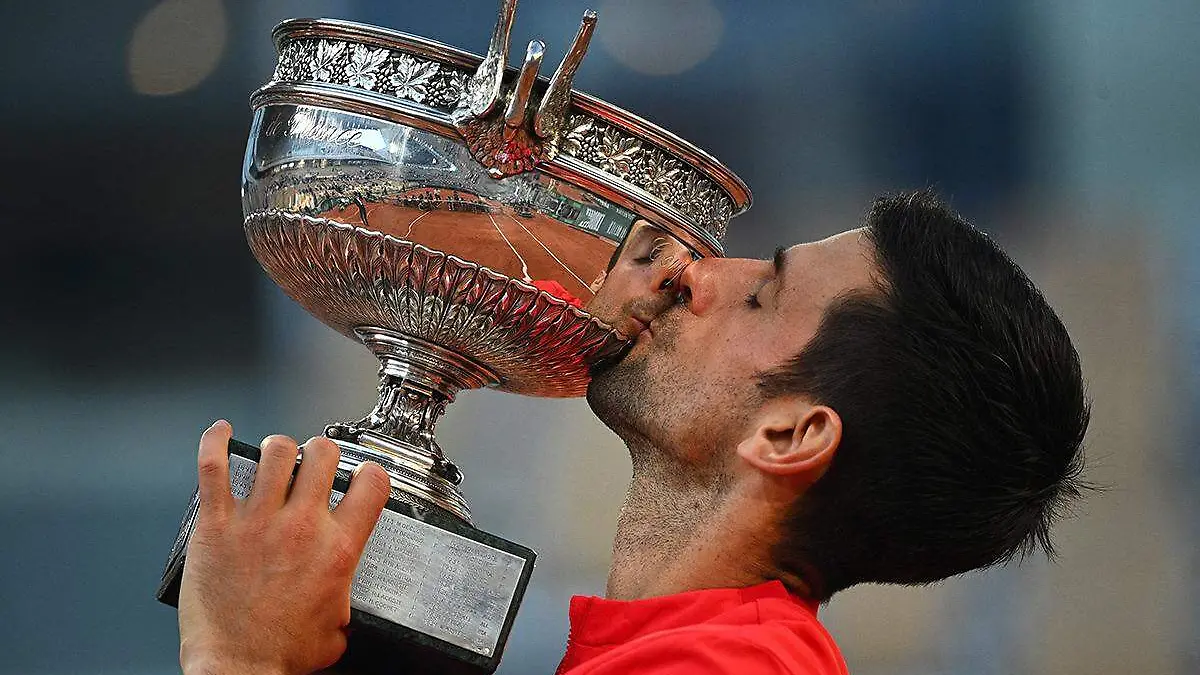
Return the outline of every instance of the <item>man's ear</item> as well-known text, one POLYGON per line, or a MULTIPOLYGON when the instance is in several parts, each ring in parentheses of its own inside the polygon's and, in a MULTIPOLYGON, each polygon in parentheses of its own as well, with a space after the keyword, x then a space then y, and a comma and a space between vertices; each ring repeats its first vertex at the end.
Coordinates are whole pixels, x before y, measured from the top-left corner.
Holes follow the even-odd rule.
POLYGON ((763 472, 782 477, 794 477, 810 484, 820 478, 829 467, 840 443, 842 434, 842 422, 836 411, 825 405, 812 405, 793 399, 778 399, 770 402, 764 408, 752 433, 738 445, 737 452, 743 460, 763 472))

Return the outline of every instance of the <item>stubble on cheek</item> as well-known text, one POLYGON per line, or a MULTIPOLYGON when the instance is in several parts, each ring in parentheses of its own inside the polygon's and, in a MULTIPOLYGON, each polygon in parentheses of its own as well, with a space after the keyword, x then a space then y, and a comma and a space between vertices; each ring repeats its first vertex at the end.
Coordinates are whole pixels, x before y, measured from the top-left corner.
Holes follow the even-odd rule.
POLYGON ((675 397, 686 396, 690 385, 682 375, 681 366, 675 359, 676 340, 682 307, 673 307, 658 316, 653 334, 646 340, 637 342, 618 359, 594 369, 587 393, 587 401, 599 419, 627 443, 666 442, 665 434, 670 412, 681 404, 675 397))
POLYGON ((613 363, 593 375, 588 387, 586 397, 589 405, 600 420, 620 437, 628 442, 628 435, 635 433, 639 423, 648 413, 649 382, 647 361, 645 355, 631 356, 627 353, 621 360, 613 363))

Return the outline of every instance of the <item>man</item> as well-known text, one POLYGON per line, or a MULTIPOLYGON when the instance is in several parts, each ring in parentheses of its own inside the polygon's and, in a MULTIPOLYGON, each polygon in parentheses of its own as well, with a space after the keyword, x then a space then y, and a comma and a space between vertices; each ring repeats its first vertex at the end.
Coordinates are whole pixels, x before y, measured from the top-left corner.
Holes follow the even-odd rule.
MULTIPOLYGON (((845 673, 836 645, 817 621, 816 606, 844 588, 863 582, 923 584, 1016 558, 1038 547, 1051 551, 1049 527, 1066 503, 1077 496, 1088 409, 1077 355, 1063 326, 1024 274, 994 244, 926 193, 877 200, 864 228, 777 252, 773 260, 701 259, 688 265, 676 283, 677 302, 653 318, 622 361, 594 377, 587 397, 594 411, 630 448, 634 476, 619 520, 606 597, 573 599, 571 640, 559 672, 573 675, 719 673, 845 673)), ((223 453, 229 425, 218 424, 205 434, 200 450, 201 516, 189 553, 180 604, 181 656, 186 673, 308 672, 337 658, 349 616, 348 588, 358 554, 384 501, 387 481, 378 467, 364 466, 338 510, 324 511, 337 450, 320 439, 308 442, 293 492, 284 494, 296 445, 280 436, 267 439, 255 489, 243 506, 229 498, 223 453)))
POLYGON ((584 306, 589 313, 606 321, 625 336, 632 338, 644 331, 651 320, 673 304, 677 296, 674 286, 686 265, 694 260, 694 254, 675 237, 642 219, 637 219, 631 226, 629 233, 614 251, 606 267, 591 284, 593 296, 584 306))
POLYGON ((693 252, 672 235, 643 219, 633 221, 627 235, 614 250, 605 269, 601 271, 589 286, 592 297, 586 303, 573 296, 555 280, 533 280, 532 285, 604 320, 624 336, 631 338, 643 331, 650 320, 674 301, 672 286, 685 266, 695 258, 693 252))

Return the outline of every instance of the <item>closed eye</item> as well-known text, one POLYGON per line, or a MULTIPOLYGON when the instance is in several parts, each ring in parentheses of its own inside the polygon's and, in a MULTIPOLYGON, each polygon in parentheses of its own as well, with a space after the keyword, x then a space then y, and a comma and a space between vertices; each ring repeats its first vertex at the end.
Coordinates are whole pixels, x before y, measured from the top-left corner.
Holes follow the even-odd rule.
POLYGON ((635 262, 645 265, 657 260, 668 247, 669 243, 664 239, 660 237, 654 240, 653 246, 648 255, 635 259, 635 262))
MULTIPOLYGON (((783 270, 786 250, 783 246, 776 249, 773 258, 774 281, 778 281, 779 277, 783 270)), ((761 290, 766 286, 769 281, 763 281, 756 291, 750 293, 745 296, 745 303, 754 310, 762 307, 758 295, 761 290)))

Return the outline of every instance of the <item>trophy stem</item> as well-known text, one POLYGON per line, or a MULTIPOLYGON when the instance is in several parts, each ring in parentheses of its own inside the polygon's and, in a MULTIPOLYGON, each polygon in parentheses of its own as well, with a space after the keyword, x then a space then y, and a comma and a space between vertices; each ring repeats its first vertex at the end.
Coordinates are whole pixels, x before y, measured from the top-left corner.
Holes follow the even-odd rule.
POLYGON ((491 370, 454 352, 427 341, 384 328, 361 326, 354 331, 380 360, 378 400, 370 414, 355 423, 329 425, 325 434, 334 440, 355 445, 350 454, 360 461, 368 459, 381 463, 391 476, 396 487, 420 499, 431 502, 469 521, 469 510, 457 487, 462 481, 462 473, 455 464, 446 458, 435 436, 436 423, 460 390, 495 385, 500 379, 491 370))

